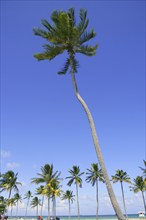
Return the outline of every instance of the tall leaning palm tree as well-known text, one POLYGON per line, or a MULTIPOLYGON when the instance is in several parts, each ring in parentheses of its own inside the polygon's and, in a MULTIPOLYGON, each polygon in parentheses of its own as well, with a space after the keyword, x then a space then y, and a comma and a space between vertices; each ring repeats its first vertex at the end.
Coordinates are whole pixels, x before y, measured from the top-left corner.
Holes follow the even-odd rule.
POLYGON ((26 210, 25 217, 27 217, 27 212, 29 204, 29 202, 31 198, 32 196, 33 198, 32 194, 33 193, 29 190, 25 195, 24 199, 28 199, 27 200, 26 210))
POLYGON ((0 192, 1 192, 5 190, 9 192, 8 197, 8 199, 10 199, 12 191, 13 190, 17 192, 19 191, 18 189, 18 185, 22 185, 22 183, 17 181, 17 179, 18 173, 15 174, 12 170, 10 170, 5 173, 0 175, 0 188, 1 188, 0 192))
POLYGON ((89 21, 87 18, 87 11, 80 9, 80 20, 78 24, 76 24, 75 17, 74 9, 70 8, 67 12, 63 11, 54 11, 51 16, 52 24, 50 24, 46 19, 42 19, 41 23, 45 28, 45 30, 38 28, 33 29, 35 35, 39 36, 45 39, 48 43, 44 45, 44 52, 33 55, 38 61, 45 60, 51 60, 65 51, 67 52, 67 58, 64 67, 57 74, 65 74, 69 71, 71 73, 72 81, 75 94, 78 100, 81 104, 83 108, 87 115, 91 129, 94 144, 100 166, 104 175, 105 180, 110 199, 117 216, 121 220, 125 219, 118 204, 109 179, 102 154, 100 148, 94 122, 90 111, 87 105, 79 93, 76 80, 75 74, 79 66, 79 62, 75 57, 76 54, 80 53, 87 56, 92 56, 96 54, 96 50, 99 45, 91 46, 85 43, 94 38, 96 34, 95 35, 94 29, 88 32, 87 29, 89 21))
POLYGON ((95 184, 96 186, 96 200, 97 204, 96 213, 96 219, 98 219, 98 210, 99 206, 98 195, 98 181, 104 182, 103 174, 101 170, 102 169, 99 169, 98 163, 95 164, 96 163, 91 164, 91 168, 86 170, 89 171, 85 174, 87 174, 86 181, 91 183, 93 187, 95 184))
POLYGON ((141 192, 142 194, 143 201, 145 212, 146 214, 146 205, 144 193, 146 192, 146 178, 144 178, 141 176, 137 176, 134 180, 133 186, 131 187, 130 187, 133 192, 136 193, 141 192))
POLYGON ((63 193, 62 200, 68 200, 69 210, 69 220, 70 220, 70 215, 71 207, 71 203, 73 203, 74 199, 73 191, 69 190, 65 190, 67 191, 63 193))
POLYGON ((80 209, 79 204, 78 191, 78 187, 80 187, 81 189, 82 185, 82 181, 81 177, 84 173, 85 172, 80 172, 80 170, 79 166, 73 166, 72 169, 69 170, 69 173, 72 175, 68 177, 66 177, 66 179, 70 179, 67 184, 69 186, 71 186, 74 182, 76 186, 76 194, 77 202, 78 216, 78 220, 80 219, 80 209))
POLYGON ((124 208, 126 217, 128 217, 127 214, 125 202, 124 191, 123 186, 123 182, 127 182, 127 183, 131 184, 130 178, 127 173, 122 170, 116 170, 116 174, 113 176, 112 177, 113 184, 114 183, 120 182, 121 186, 122 195, 124 208))

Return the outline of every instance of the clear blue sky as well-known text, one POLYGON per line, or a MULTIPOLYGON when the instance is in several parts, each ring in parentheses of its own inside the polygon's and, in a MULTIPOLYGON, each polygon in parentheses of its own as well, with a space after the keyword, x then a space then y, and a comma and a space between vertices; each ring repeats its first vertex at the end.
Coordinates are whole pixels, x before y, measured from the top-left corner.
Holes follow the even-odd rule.
MULTIPOLYGON (((40 167, 48 163, 53 163, 55 170, 61 171, 64 179, 68 174, 68 170, 74 165, 79 165, 82 171, 86 171, 90 164, 97 161, 87 118, 82 108, 75 97, 70 74, 60 76, 56 74, 65 62, 64 54, 50 62, 45 61, 39 62, 33 58, 33 54, 43 51, 42 46, 46 42, 33 34, 32 27, 42 27, 39 21, 43 18, 50 20, 50 16, 53 10, 66 10, 74 6, 77 18, 80 8, 87 9, 90 21, 89 29, 94 28, 97 35, 91 44, 99 43, 99 47, 94 57, 79 56, 80 67, 76 76, 80 93, 86 101, 93 115, 101 148, 109 176, 114 175, 116 169, 122 169, 127 172, 132 179, 141 174, 139 166, 143 166, 143 159, 145 159, 145 58, 145 1, 55 1, 1 1, 1 172, 3 173, 10 169, 18 173, 18 180, 24 183, 20 190, 22 197, 30 188, 34 193, 34 185, 29 185, 31 177, 36 177, 36 173, 40 172, 40 167)), ((81 214, 95 214, 95 189, 88 184, 83 183, 83 188, 79 191, 81 214)), ((124 183, 126 203, 128 213, 136 213, 143 208, 141 194, 134 195, 129 189, 128 185, 124 183)), ((112 214, 113 210, 108 199, 108 195, 105 186, 100 183, 100 214, 112 214)), ((114 189, 121 208, 123 209, 120 185, 115 183, 114 189)), ((64 203, 58 200, 57 214, 68 214, 64 203)), ((77 214, 75 202, 72 209, 72 214, 77 214)), ((24 214, 25 204, 22 203, 20 213, 24 214)), ((66 190, 66 180, 63 180, 63 189, 66 190)), ((35 211, 29 211, 31 215, 35 211)), ((74 185, 71 189, 75 191, 74 185)))

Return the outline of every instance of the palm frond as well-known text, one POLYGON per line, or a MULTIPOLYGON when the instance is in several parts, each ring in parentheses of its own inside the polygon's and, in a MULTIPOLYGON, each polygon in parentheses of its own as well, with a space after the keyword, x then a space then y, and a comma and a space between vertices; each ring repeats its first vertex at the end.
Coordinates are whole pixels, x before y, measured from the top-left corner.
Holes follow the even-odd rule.
POLYGON ((86 42, 90 40, 96 36, 96 34, 92 28, 92 31, 88 32, 84 32, 80 39, 80 45, 81 45, 86 42))
POLYGON ((36 35, 46 39, 48 39, 49 35, 48 33, 40 28, 33 28, 33 32, 35 36, 36 35))
POLYGON ((58 74, 66 74, 69 68, 70 64, 70 60, 68 59, 67 59, 65 64, 64 65, 64 66, 61 71, 58 72, 58 74))
POLYGON ((43 19, 42 18, 41 23, 45 28, 46 26, 46 29, 50 32, 55 32, 55 31, 54 27, 51 26, 49 22, 45 19, 43 19))
POLYGON ((98 46, 99 45, 95 45, 94 47, 86 45, 81 45, 83 46, 79 46, 76 50, 77 53, 81 53, 87 56, 92 56, 96 54, 96 50, 98 46))
POLYGON ((77 27, 78 30, 81 37, 82 34, 86 29, 88 25, 89 21, 89 19, 87 19, 87 11, 86 11, 82 9, 80 9, 80 21, 77 27))

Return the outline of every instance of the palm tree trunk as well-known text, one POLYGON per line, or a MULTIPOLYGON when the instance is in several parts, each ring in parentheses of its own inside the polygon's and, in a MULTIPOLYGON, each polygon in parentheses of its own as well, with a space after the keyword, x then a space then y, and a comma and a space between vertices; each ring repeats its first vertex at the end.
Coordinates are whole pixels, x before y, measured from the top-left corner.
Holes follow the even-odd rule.
POLYGON ((44 196, 42 196, 42 202, 41 209, 41 213, 40 213, 42 217, 42 213, 44 202, 44 196))
POLYGON ((78 193, 78 187, 76 183, 76 191, 77 203, 78 215, 78 220, 80 220, 80 211, 79 206, 78 193))
POLYGON ((56 220, 56 199, 54 195, 53 199, 53 203, 52 210, 53 220, 56 220))
POLYGON ((98 197, 98 178, 96 181, 96 199, 97 203, 96 216, 96 220, 98 220, 98 210, 99 206, 98 197))
POLYGON ((16 212, 16 220, 18 216, 18 205, 19 201, 17 201, 17 205, 16 212))
POLYGON ((142 191, 143 204, 144 202, 145 213, 146 215, 146 204, 144 196, 144 193, 142 191))
POLYGON ((127 214, 125 202, 124 194, 123 185, 121 181, 120 184, 121 182, 121 186, 122 194, 123 202, 125 213, 126 218, 128 219, 128 215, 127 214))
POLYGON ((48 220, 50 220, 50 195, 48 198, 48 220))
POLYGON ((93 119, 89 109, 87 105, 83 99, 80 95, 78 91, 77 85, 75 77, 75 74, 73 70, 72 71, 72 80, 75 93, 76 96, 78 100, 81 104, 83 108, 87 115, 89 122, 91 130, 93 140, 95 148, 99 163, 103 173, 108 192, 111 202, 116 214, 118 219, 121 220, 125 220, 125 218, 122 213, 118 203, 117 201, 110 181, 108 175, 103 158, 100 148, 96 131, 93 119))
POLYGON ((29 203, 29 199, 28 198, 26 209, 25 217, 27 217, 27 211, 29 203))
POLYGON ((70 200, 68 200, 69 204, 69 220, 70 220, 70 200))

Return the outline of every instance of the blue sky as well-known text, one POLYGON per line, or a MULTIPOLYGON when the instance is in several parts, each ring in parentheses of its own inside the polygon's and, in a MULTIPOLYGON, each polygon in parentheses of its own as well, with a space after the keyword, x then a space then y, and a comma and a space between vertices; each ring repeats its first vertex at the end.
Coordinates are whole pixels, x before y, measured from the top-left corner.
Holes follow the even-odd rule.
MULTIPOLYGON (((86 171, 90 164, 97 161, 87 118, 82 108, 75 97, 70 74, 63 76, 56 75, 65 62, 65 55, 60 56, 50 62, 45 61, 39 62, 33 58, 33 54, 43 51, 42 46, 46 42, 33 34, 32 27, 42 27, 39 21, 43 18, 50 20, 50 16, 53 10, 66 10, 74 6, 77 18, 80 8, 86 9, 90 20, 89 29, 93 28, 97 34, 96 38, 91 41, 92 45, 98 43, 97 54, 93 57, 78 56, 80 67, 76 76, 79 90, 89 107, 93 115, 101 148, 109 176, 114 175, 116 169, 122 169, 127 172, 132 179, 141 174, 139 166, 143 166, 143 159, 145 159, 145 1, 91 1, 66 1, 1 1, 1 172, 3 173, 10 169, 19 173, 18 178, 24 185, 19 189, 22 196, 30 189, 34 192, 35 186, 30 185, 30 179, 40 171, 40 167, 48 163, 53 163, 55 170, 61 171, 64 179, 68 174, 68 170, 74 165, 79 165, 82 171, 86 171)), ((81 210, 81 214, 95 214, 95 189, 85 182, 79 192, 81 210)), ((127 209, 128 213, 136 213, 143 208, 142 200, 140 194, 135 195, 129 191, 129 186, 124 184, 127 209)), ((108 195, 105 186, 100 183, 100 214, 110 214, 114 213, 109 201, 108 195)), ((67 214, 66 203, 58 200, 57 214, 67 214)), ((119 184, 114 184, 113 188, 122 209, 123 209, 121 193, 119 184)), ((20 214, 24 214, 25 204, 21 204, 20 214)), ((72 215, 77 213, 75 202, 72 208, 72 215)), ((65 178, 62 184, 64 190, 67 190, 65 178)), ((34 214, 35 210, 29 210, 29 214, 34 214)), ((73 185, 70 189, 76 191, 73 185)))

